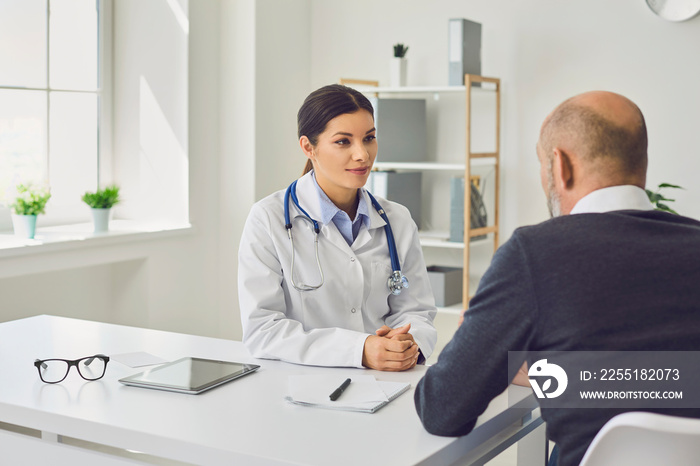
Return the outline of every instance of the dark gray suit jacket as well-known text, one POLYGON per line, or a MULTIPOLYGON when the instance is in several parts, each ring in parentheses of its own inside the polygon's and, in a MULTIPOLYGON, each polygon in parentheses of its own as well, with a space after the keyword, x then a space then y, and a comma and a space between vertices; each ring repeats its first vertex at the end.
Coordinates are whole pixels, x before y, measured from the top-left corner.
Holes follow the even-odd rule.
MULTIPOLYGON (((637 351, 641 350, 700 351, 700 222, 684 217, 656 211, 617 211, 561 216, 534 226, 521 228, 498 250, 471 303, 463 324, 418 385, 415 394, 416 409, 426 429, 436 435, 457 436, 467 434, 490 401, 505 389, 515 374, 515 369, 508 370, 508 351, 637 351)), ((578 464, 596 433, 612 417, 622 411, 610 409, 542 409, 549 437, 560 446, 559 465, 578 464)), ((683 416, 700 417, 700 410, 681 409, 658 411, 683 416)))

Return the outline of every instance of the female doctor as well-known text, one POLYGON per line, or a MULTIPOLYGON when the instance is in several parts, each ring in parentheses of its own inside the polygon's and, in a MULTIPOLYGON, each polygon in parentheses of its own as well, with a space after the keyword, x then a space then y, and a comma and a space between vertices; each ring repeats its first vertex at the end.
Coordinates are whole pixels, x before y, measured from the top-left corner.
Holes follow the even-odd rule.
POLYGON ((359 367, 391 371, 407 370, 429 357, 436 343, 436 331, 432 323, 436 312, 415 224, 406 208, 396 203, 372 197, 364 188, 378 151, 372 104, 361 92, 341 85, 329 85, 315 91, 307 97, 298 113, 299 145, 308 159, 303 176, 290 186, 263 199, 253 206, 245 224, 239 251, 239 294, 244 342, 253 356, 309 365, 359 367), (389 253, 392 245, 396 254, 389 253))

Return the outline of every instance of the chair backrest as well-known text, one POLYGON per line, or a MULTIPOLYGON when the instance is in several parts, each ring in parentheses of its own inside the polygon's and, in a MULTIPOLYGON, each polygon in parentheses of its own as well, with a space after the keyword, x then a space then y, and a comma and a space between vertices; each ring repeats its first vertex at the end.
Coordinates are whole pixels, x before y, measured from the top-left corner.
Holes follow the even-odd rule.
POLYGON ((683 465, 700 464, 700 419, 687 418, 644 412, 627 412, 614 417, 603 426, 590 445, 582 461, 580 466, 627 466, 662 465, 666 464, 683 465))

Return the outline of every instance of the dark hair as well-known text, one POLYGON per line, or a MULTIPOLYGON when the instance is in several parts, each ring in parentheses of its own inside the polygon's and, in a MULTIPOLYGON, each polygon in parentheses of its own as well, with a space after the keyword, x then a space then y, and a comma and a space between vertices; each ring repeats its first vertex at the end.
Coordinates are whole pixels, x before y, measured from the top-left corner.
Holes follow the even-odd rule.
MULTIPOLYGON (((318 137, 325 129, 329 121, 340 115, 355 112, 362 109, 367 111, 374 117, 374 110, 372 105, 365 95, 355 89, 339 84, 333 84, 322 87, 307 96, 298 112, 297 118, 298 126, 298 137, 306 136, 312 145, 317 145, 318 137)), ((307 160, 303 175, 313 168, 311 160, 307 160)))

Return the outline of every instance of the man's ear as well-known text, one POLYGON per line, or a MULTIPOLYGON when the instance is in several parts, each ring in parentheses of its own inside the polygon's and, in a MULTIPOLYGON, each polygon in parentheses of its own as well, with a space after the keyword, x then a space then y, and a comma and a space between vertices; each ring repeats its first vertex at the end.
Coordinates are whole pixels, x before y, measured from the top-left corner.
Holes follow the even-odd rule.
POLYGON ((305 135, 300 137, 299 143, 302 150, 308 159, 313 159, 314 155, 313 151, 314 147, 310 140, 305 135))
POLYGON ((574 176, 574 167, 570 155, 566 152, 559 148, 555 147, 553 150, 552 174, 555 185, 562 190, 568 190, 573 186, 574 176))

